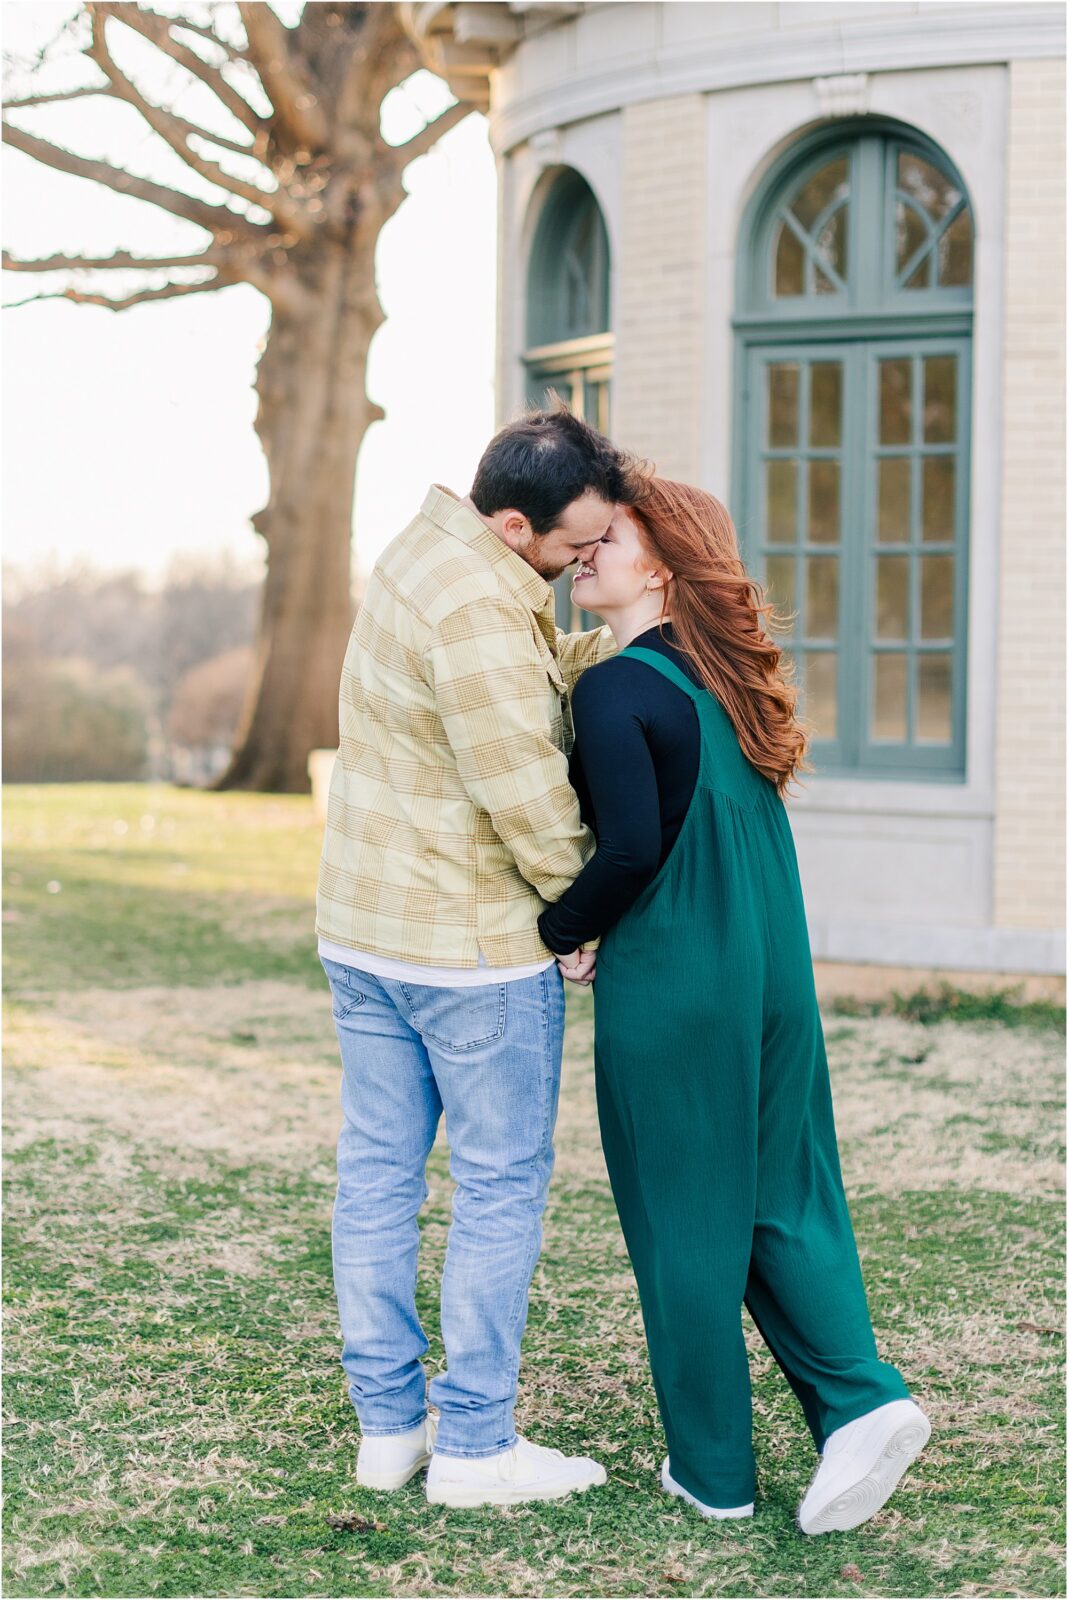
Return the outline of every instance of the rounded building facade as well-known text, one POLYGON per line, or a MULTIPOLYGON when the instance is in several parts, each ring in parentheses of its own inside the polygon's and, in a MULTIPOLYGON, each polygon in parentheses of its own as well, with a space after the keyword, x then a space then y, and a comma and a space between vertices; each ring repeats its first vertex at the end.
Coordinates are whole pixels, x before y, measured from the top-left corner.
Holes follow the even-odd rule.
MULTIPOLYGON (((626 3, 409 6, 409 23, 459 96, 485 105, 499 173, 498 415, 501 422, 552 386, 611 437, 655 461, 662 474, 702 485, 731 509, 746 565, 792 624, 783 644, 796 663, 815 770, 790 804, 817 959, 1014 973, 1064 974, 1064 9, 1058 4, 757 3, 626 3)), ((562 625, 595 623, 571 608, 567 576, 559 588, 562 625)))

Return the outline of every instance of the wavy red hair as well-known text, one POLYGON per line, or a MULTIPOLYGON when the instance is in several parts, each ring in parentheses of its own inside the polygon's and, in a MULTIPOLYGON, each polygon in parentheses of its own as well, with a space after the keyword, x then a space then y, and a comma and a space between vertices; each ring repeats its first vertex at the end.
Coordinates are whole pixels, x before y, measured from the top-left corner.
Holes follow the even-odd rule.
POLYGON ((701 488, 653 476, 636 504, 629 506, 649 561, 663 564, 673 576, 666 582, 665 617, 671 621, 675 646, 693 660, 702 682, 724 706, 746 758, 783 793, 798 772, 812 770, 805 757, 811 729, 796 716, 799 691, 793 680, 793 665, 770 636, 772 630, 785 631, 789 622, 766 600, 764 588, 748 574, 740 555, 735 527, 723 503, 701 488))

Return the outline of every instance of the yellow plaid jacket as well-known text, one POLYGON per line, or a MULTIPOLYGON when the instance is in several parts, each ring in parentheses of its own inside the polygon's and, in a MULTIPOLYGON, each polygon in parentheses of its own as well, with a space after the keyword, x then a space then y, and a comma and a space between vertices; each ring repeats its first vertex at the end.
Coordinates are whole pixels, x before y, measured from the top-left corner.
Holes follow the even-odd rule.
POLYGON ((517 965, 549 957, 535 920, 572 882, 596 845, 567 776, 574 736, 568 695, 581 672, 617 649, 608 627, 569 635, 555 625, 553 588, 448 489, 434 484, 412 522, 386 547, 374 567, 345 652, 339 699, 340 741, 330 789, 317 892, 316 932, 331 940, 388 957, 432 965, 477 966, 480 949, 489 965, 517 965))

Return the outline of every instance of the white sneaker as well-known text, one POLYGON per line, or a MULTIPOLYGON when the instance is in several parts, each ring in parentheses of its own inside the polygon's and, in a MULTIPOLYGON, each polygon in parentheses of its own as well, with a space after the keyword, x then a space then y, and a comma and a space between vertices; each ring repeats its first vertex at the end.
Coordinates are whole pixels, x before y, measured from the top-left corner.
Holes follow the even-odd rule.
POLYGON ((520 1435, 513 1446, 491 1456, 468 1458, 434 1454, 427 1474, 426 1491, 428 1503, 470 1508, 485 1504, 505 1505, 527 1501, 556 1499, 607 1481, 605 1468, 590 1458, 565 1456, 560 1450, 535 1444, 520 1435))
POLYGON ((694 1507, 705 1517, 723 1519, 753 1516, 754 1503, 730 1508, 713 1507, 704 1503, 676 1482, 669 1471, 669 1457, 665 1457, 661 1467, 660 1481, 663 1489, 669 1494, 679 1497, 694 1507))
POLYGON ((797 1519, 802 1532, 809 1534, 852 1529, 875 1514, 890 1496, 908 1465, 920 1453, 931 1433, 930 1421, 914 1400, 900 1399, 880 1406, 832 1432, 825 1441, 817 1471, 798 1509, 797 1519))
POLYGON ((380 1490, 394 1490, 404 1485, 430 1461, 439 1418, 428 1412, 422 1421, 415 1427, 402 1433, 383 1436, 365 1436, 361 1441, 357 1457, 356 1478, 359 1485, 380 1490))

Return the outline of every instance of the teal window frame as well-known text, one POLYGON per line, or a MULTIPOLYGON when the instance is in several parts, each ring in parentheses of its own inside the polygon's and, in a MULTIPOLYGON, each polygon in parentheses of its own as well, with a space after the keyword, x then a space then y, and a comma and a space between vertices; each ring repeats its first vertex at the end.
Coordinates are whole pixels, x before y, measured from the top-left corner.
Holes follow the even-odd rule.
MULTIPOLYGON (((940 170, 971 204, 963 181, 942 151, 914 131, 865 119, 826 128, 779 159, 751 203, 739 234, 735 295, 734 442, 732 456, 732 502, 743 560, 763 583, 768 554, 828 554, 828 545, 805 543, 800 523, 795 547, 768 542, 763 463, 767 459, 766 370, 769 363, 829 359, 842 361, 842 423, 838 558, 837 711, 834 737, 813 736, 810 755, 818 771, 832 776, 963 782, 966 762, 972 287, 952 285, 906 290, 895 283, 896 162, 901 149, 912 151, 940 170), (951 353, 957 357, 956 439, 944 447, 957 461, 952 542, 923 541, 918 524, 921 471, 911 470, 909 541, 883 547, 877 543, 876 456, 939 453, 915 437, 908 448, 878 445, 878 362, 885 357, 920 357, 951 353), (814 173, 841 154, 850 158, 845 286, 839 292, 774 298, 771 248, 784 207, 814 173), (875 640, 875 562, 878 550, 909 555, 909 639, 901 644, 875 640), (872 738, 869 712, 877 654, 906 654, 909 733, 904 741, 872 738), (952 592, 954 630, 950 647, 918 639, 920 555, 952 554, 954 560, 952 592), (948 742, 919 741, 914 722, 918 654, 947 653, 952 661, 948 742)), ((812 456, 802 415, 795 456, 812 456)), ((805 714, 803 658, 810 645, 798 650, 798 677, 805 714)), ((794 646, 794 633, 777 637, 788 654, 794 646)), ((804 515, 804 494, 798 491, 798 515, 804 515)), ((797 625, 804 625, 802 591, 797 625)))

